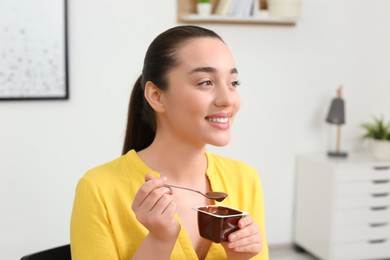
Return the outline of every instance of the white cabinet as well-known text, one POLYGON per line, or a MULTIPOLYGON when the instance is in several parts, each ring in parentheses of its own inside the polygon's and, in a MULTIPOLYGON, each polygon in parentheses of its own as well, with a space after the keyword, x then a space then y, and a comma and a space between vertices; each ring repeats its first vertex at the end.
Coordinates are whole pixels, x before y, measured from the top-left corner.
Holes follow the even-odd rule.
POLYGON ((353 155, 345 159, 331 159, 326 156, 302 155, 297 158, 297 174, 294 225, 294 243, 298 246, 321 259, 359 260, 366 259, 390 259, 390 162, 376 162, 362 155, 353 155))

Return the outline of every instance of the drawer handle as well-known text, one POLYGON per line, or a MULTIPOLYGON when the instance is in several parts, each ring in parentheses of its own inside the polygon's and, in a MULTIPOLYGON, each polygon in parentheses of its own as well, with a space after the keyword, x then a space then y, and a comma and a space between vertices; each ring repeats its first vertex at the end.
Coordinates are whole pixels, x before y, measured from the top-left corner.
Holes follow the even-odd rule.
POLYGON ((372 193, 372 195, 371 193, 372 197, 385 197, 389 196, 389 193, 372 193))
POLYGON ((381 223, 371 223, 369 224, 371 228, 372 227, 381 227, 389 225, 388 224, 388 222, 383 222, 381 223))
POLYGON ((389 207, 385 206, 380 206, 376 207, 371 207, 371 210, 385 210, 389 207))
POLYGON ((386 179, 384 180, 373 180, 372 182, 375 184, 382 184, 389 183, 390 181, 390 180, 386 179))
POLYGON ((368 242, 372 244, 377 243, 383 243, 387 241, 387 239, 378 239, 374 240, 369 240, 368 242))
POLYGON ((390 169, 390 166, 374 166, 373 168, 376 170, 386 170, 390 169))

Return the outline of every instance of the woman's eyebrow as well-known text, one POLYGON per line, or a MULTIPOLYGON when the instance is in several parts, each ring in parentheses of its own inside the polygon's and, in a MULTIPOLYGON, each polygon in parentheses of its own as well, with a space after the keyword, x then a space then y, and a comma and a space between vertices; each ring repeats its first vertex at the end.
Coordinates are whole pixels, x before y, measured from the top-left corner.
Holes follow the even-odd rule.
POLYGON ((191 74, 199 72, 214 73, 218 72, 217 71, 217 69, 212 67, 198 67, 194 69, 188 74, 191 74))
MULTIPOLYGON (((217 69, 212 67, 198 67, 194 69, 188 74, 192 74, 198 72, 215 73, 217 72, 217 69)), ((232 68, 230 71, 231 74, 238 74, 238 72, 236 68, 232 68)))

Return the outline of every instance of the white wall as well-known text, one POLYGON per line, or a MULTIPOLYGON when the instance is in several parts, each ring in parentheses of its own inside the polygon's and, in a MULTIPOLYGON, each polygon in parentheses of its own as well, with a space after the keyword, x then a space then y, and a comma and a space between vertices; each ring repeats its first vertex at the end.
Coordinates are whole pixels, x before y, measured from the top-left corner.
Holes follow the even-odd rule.
MULTIPOLYGON (((243 105, 234 127, 234 139, 230 146, 211 150, 246 161, 257 168, 262 178, 266 203, 267 232, 270 244, 291 243, 294 187, 294 159, 297 153, 309 151, 327 152, 329 127, 324 121, 326 111, 338 85, 343 83, 347 109, 347 125, 343 127, 344 147, 349 150, 361 148, 359 123, 370 119, 371 115, 384 115, 390 118, 390 37, 388 33, 390 0, 304 0, 301 19, 295 27, 217 25, 208 26, 221 34, 234 52, 243 84, 240 88, 243 105)), ((70 101, 0 102, 0 259, 17 259, 24 254, 69 242, 69 222, 76 183, 86 170, 120 155, 129 95, 133 82, 140 73, 143 56, 150 41, 160 32, 176 24, 176 0, 148 1, 69 0, 70 101)))

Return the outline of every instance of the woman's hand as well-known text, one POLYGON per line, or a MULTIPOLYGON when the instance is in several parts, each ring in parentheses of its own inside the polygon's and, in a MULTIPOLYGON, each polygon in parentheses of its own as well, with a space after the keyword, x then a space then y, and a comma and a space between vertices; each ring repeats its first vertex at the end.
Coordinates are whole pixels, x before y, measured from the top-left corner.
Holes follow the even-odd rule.
POLYGON ((259 253, 262 249, 262 239, 259 225, 253 221, 253 219, 249 214, 240 219, 238 223, 239 229, 228 236, 228 242, 221 243, 223 246, 227 255, 228 259, 250 259, 259 253))
POLYGON ((171 189, 163 186, 167 178, 154 178, 152 174, 147 174, 145 177, 145 183, 141 186, 136 195, 132 205, 132 208, 136 215, 138 221, 146 227, 149 231, 149 235, 158 241, 163 241, 176 240, 180 230, 180 225, 174 217, 176 210, 176 206, 172 199, 172 193, 171 189))

